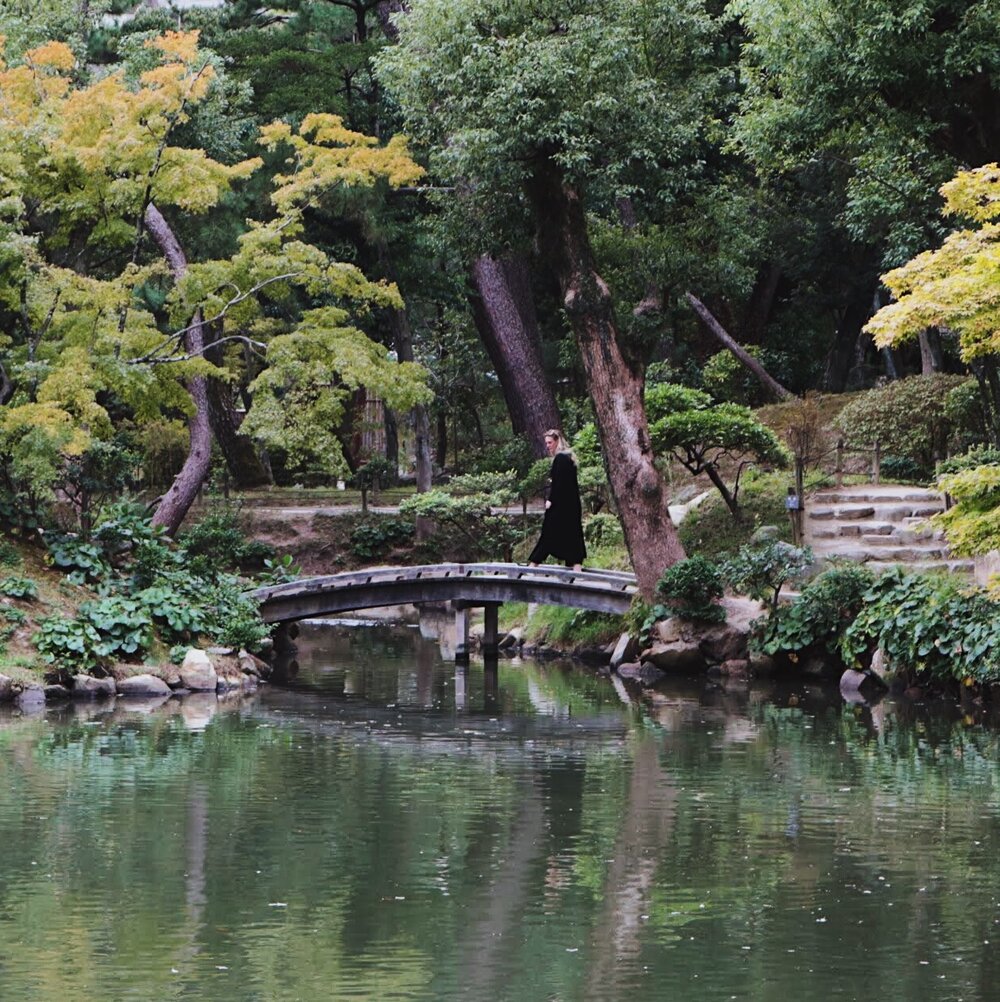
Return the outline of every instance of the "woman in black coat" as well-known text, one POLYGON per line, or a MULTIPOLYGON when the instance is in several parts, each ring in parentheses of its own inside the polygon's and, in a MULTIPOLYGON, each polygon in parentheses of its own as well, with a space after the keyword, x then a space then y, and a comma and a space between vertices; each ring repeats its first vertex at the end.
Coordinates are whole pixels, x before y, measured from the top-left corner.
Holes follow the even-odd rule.
POLYGON ((550 429, 544 435, 547 452, 553 457, 548 495, 545 506, 541 536, 528 558, 529 565, 537 565, 551 555, 565 562, 565 566, 580 570, 586 553, 582 530, 582 509, 579 491, 576 462, 569 445, 558 430, 550 429))

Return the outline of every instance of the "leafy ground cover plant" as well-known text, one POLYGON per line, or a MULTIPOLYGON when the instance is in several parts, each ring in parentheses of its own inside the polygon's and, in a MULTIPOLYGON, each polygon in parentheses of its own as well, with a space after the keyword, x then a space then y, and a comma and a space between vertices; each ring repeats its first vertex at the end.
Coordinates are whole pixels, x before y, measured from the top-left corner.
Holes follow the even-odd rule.
POLYGON ((893 667, 937 680, 973 680, 977 682, 995 682, 1000 680, 1000 603, 982 589, 965 585, 953 576, 913 573, 896 568, 876 580, 864 594, 858 615, 844 633, 839 646, 844 663, 863 666, 873 650, 881 649, 893 667))
POLYGON ((862 564, 844 563, 829 568, 806 585, 797 600, 788 605, 776 607, 766 628, 758 630, 752 640, 754 648, 770 655, 795 653, 811 647, 821 647, 830 653, 839 653, 839 644, 844 632, 860 612, 866 594, 876 579, 875 574, 862 564))
POLYGON ((744 546, 722 565, 722 577, 736 592, 766 603, 771 621, 777 609, 781 589, 788 581, 802 574, 814 562, 810 547, 796 547, 779 540, 769 539, 760 543, 744 546))

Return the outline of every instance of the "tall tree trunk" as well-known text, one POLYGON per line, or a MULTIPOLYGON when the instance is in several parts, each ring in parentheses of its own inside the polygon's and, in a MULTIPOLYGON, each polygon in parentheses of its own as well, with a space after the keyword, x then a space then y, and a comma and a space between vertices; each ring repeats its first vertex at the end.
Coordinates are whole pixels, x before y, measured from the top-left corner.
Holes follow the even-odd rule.
MULTIPOLYGON (((212 437, 209 414, 208 379, 203 376, 192 376, 185 383, 194 405, 194 412, 188 421, 190 441, 188 455, 183 466, 159 504, 152 520, 153 525, 166 527, 168 534, 175 535, 205 480, 210 469, 212 437)), ((186 258, 169 225, 156 207, 150 202, 145 213, 145 223, 150 233, 165 257, 175 280, 180 280, 186 272, 186 258)), ((200 308, 193 318, 185 338, 185 348, 189 354, 198 354, 204 351, 204 332, 200 308)))
MULTIPOLYGON (((476 294, 472 299, 473 312, 478 331, 500 381, 515 435, 527 436, 537 459, 545 456, 544 431, 562 425, 554 395, 545 377, 539 349, 537 324, 526 264, 523 258, 509 255, 499 259, 484 255, 473 263, 470 277, 476 294)), ((379 0, 376 11, 384 35, 394 43, 398 38, 398 30, 392 19, 392 15, 408 12, 407 0, 379 0)), ((440 447, 438 460, 443 463, 440 447)))
MULTIPOLYGON (((272 481, 271 472, 263 460, 254 441, 249 436, 239 433, 244 414, 236 410, 231 386, 222 379, 208 379, 209 419, 214 437, 225 461, 234 485, 239 488, 249 488, 269 485, 272 481)), ((221 350, 206 345, 205 357, 220 367, 223 361, 221 350)))
POLYGON ((521 256, 507 255, 499 259, 483 255, 472 264, 471 276, 476 295, 470 297, 477 329, 500 381, 515 436, 527 438, 537 459, 545 457, 544 431, 560 427, 560 418, 554 394, 545 376, 541 358, 537 323, 526 261, 521 256))
POLYGON ((754 374, 768 392, 779 400, 789 399, 794 395, 772 377, 757 360, 742 348, 727 332, 703 303, 691 293, 687 291, 685 298, 705 325, 734 356, 750 371, 754 374))
POLYGON ((758 345, 762 343, 771 314, 780 281, 783 273, 779 264, 772 261, 767 263, 759 269, 751 295, 744 312, 740 325, 740 339, 742 343, 758 345))
POLYGON ((528 187, 536 217, 542 248, 552 262, 559 281, 564 307, 572 325, 585 369, 603 449, 605 467, 641 593, 648 601, 653 598, 656 583, 665 568, 685 557, 684 551, 668 513, 665 485, 654 463, 643 399, 644 378, 628 366, 620 348, 610 291, 596 268, 582 203, 577 191, 565 183, 561 170, 549 160, 538 167, 528 187))

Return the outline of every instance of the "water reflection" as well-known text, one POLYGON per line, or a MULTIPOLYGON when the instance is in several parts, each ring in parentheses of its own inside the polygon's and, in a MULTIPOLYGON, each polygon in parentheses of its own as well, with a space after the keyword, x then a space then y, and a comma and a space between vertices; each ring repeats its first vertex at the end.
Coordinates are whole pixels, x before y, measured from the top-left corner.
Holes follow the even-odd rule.
POLYGON ((999 966, 994 942, 1000 933, 1000 744, 993 709, 972 703, 941 706, 886 700, 876 706, 845 704, 835 689, 678 682, 641 712, 608 682, 566 665, 480 664, 457 673, 417 631, 303 631, 294 687, 241 698, 69 705, 31 717, 0 713, 0 998, 47 1000, 80 998, 258 1000, 347 998, 646 999, 992 999, 999 966))

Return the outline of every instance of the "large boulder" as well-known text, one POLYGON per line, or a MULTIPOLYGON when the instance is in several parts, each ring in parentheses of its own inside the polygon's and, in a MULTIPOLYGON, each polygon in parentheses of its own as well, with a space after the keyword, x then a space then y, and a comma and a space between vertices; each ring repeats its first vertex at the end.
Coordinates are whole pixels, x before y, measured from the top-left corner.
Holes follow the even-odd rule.
POLYGON ((746 659, 748 655, 748 636, 746 632, 728 624, 722 624, 708 629, 703 633, 699 643, 699 650, 706 661, 711 663, 720 664, 729 661, 746 659))
POLYGON ((73 683, 71 693, 74 698, 91 699, 114 697, 118 691, 113 677, 97 678, 84 674, 73 675, 73 683))
POLYGON ((218 676, 215 668, 207 653, 197 648, 189 649, 179 670, 179 674, 182 686, 194 692, 203 691, 215 691, 218 685, 218 676))
POLYGON ((171 690, 164 680, 151 674, 141 674, 121 679, 117 684, 118 693, 124 697, 170 696, 171 690))
POLYGON ((687 674, 703 672, 707 666, 696 639, 690 640, 679 640, 668 643, 657 642, 641 654, 641 662, 650 664, 666 674, 687 674))

